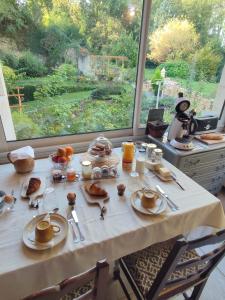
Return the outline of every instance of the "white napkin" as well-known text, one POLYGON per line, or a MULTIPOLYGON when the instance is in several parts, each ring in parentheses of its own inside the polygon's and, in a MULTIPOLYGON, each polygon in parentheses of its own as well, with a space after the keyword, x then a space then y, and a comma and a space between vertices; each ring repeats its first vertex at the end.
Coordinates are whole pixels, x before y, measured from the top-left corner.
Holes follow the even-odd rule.
POLYGON ((13 163, 17 160, 20 159, 28 158, 30 157, 34 158, 34 151, 32 147, 28 146, 24 147, 23 147, 13 151, 10 154, 10 158, 13 163))

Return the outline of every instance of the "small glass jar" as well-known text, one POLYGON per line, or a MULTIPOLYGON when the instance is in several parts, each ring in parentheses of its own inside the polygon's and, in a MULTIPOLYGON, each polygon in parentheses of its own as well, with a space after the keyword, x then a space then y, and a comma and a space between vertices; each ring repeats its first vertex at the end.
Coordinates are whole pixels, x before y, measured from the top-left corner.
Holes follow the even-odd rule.
POLYGON ((152 158, 152 154, 153 152, 157 147, 155 144, 151 143, 149 144, 147 144, 146 149, 146 160, 151 160, 152 158))
POLYGON ((92 166, 90 161, 83 161, 82 164, 82 177, 85 179, 91 179, 92 175, 92 166))
POLYGON ((76 180, 76 173, 74 169, 72 168, 71 168, 67 170, 66 174, 67 178, 67 181, 71 182, 76 180))
POLYGON ((151 158, 152 162, 154 162, 160 164, 162 163, 163 151, 161 149, 157 148, 153 150, 151 158))

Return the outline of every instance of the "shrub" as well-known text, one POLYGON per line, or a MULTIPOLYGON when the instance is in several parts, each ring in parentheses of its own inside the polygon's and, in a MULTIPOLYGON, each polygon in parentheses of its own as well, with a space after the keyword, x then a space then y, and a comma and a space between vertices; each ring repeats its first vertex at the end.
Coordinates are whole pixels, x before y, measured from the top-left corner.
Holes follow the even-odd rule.
POLYGON ((14 126, 15 126, 16 136, 18 140, 32 138, 39 137, 41 136, 41 132, 38 125, 33 122, 32 118, 28 117, 25 113, 15 111, 11 113, 13 114, 12 115, 14 126))
POLYGON ((13 69, 17 69, 18 68, 19 60, 15 53, 10 52, 8 53, 2 52, 1 54, 0 52, 0 56, 1 60, 5 66, 7 66, 13 69))
POLYGON ((166 75, 170 77, 177 77, 185 79, 188 78, 189 74, 189 66, 187 62, 182 60, 175 60, 173 61, 166 61, 166 62, 159 65, 160 70, 161 69, 165 68, 166 72, 166 75))
POLYGON ((203 48, 196 52, 196 80, 200 80, 215 81, 217 71, 222 59, 221 55, 217 54, 212 48, 210 44, 206 44, 203 48))
POLYGON ((96 88, 98 84, 94 84, 91 82, 77 82, 74 80, 66 81, 63 77, 56 75, 51 75, 45 83, 38 85, 35 92, 34 93, 34 97, 37 101, 38 100, 48 97, 52 97, 56 95, 60 95, 64 93, 71 93, 75 92, 92 90, 96 88))
POLYGON ((156 96, 158 92, 159 83, 157 82, 162 81, 162 79, 161 72, 159 68, 156 68, 153 75, 151 79, 152 89, 153 87, 154 95, 156 96))
POLYGON ((108 100, 112 99, 112 95, 121 95, 124 90, 124 88, 120 85, 105 85, 107 86, 103 86, 96 89, 91 93, 91 98, 94 99, 104 100, 108 100))
POLYGON ((56 70, 55 68, 54 74, 63 78, 67 79, 71 79, 75 78, 77 74, 77 70, 75 66, 70 64, 64 64, 60 65, 56 70))
POLYGON ((44 75, 47 73, 47 69, 44 65, 42 61, 36 56, 29 51, 25 51, 19 59, 19 72, 25 72, 27 76, 34 77, 39 77, 44 75))
POLYGON ((14 70, 11 68, 7 66, 2 66, 2 69, 4 78, 8 92, 9 94, 12 91, 15 85, 15 83, 17 79, 17 75, 16 75, 14 70))

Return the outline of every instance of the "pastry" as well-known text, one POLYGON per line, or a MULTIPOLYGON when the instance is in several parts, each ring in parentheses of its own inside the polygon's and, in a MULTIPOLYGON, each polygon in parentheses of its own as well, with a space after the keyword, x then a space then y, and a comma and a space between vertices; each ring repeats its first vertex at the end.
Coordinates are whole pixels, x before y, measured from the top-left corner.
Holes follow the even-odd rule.
POLYGON ((95 182, 93 183, 89 183, 85 184, 85 190, 89 195, 94 196, 106 197, 108 194, 105 189, 104 189, 101 187, 99 182, 95 182))
POLYGON ((156 204, 156 200, 158 199, 157 195, 151 191, 145 191, 142 196, 141 199, 141 203, 144 208, 149 209, 154 208, 156 204))
POLYGON ((26 194, 26 196, 28 196, 35 192, 39 189, 41 184, 41 180, 38 178, 30 178, 27 189, 26 194))
POLYGON ((208 134, 201 134, 200 137, 201 139, 206 140, 219 140, 223 139, 223 135, 219 133, 210 133, 208 134))

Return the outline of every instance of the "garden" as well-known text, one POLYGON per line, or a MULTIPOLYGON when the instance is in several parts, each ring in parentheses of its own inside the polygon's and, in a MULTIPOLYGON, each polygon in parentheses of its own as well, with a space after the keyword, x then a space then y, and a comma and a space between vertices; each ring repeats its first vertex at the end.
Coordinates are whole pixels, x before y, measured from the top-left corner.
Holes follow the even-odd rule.
MULTIPOLYGON (((134 105, 135 83, 138 57, 139 37, 141 22, 142 2, 135 0, 78 1, 66 0, 52 0, 48 1, 38 0, 10 1, 4 0, 0 15, 0 58, 8 95, 15 95, 18 87, 23 95, 22 108, 18 108, 18 96, 9 96, 9 103, 16 133, 17 140, 33 138, 120 129, 132 127, 134 105)), ((145 126, 149 109, 155 107, 158 94, 159 106, 165 107, 165 120, 170 121, 173 113, 175 100, 179 91, 183 91, 199 114, 205 111, 211 111, 225 60, 225 51, 224 47, 225 27, 224 22, 225 8, 219 0, 189 1, 177 1, 153 0, 152 16, 149 27, 149 40, 142 97, 141 126, 145 126)))

